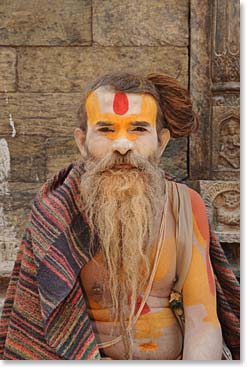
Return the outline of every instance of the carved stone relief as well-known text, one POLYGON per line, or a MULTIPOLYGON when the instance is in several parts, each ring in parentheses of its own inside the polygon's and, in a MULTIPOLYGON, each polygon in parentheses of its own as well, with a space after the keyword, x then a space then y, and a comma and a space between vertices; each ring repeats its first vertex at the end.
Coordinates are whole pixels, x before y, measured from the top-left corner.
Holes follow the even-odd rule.
POLYGON ((214 96, 212 100, 212 105, 219 106, 225 106, 223 105, 232 106, 240 106, 240 97, 239 93, 235 94, 236 93, 232 94, 226 94, 218 96, 214 96))
POLYGON ((215 173, 216 177, 226 179, 224 178, 238 179, 238 175, 240 167, 240 132, 239 109, 232 107, 218 107, 214 106, 213 109, 213 123, 212 146, 212 169, 215 173))
POLYGON ((240 156, 240 115, 239 111, 240 101, 240 70, 239 66, 240 52, 240 2, 235 0, 190 0, 191 11, 190 22, 191 35, 190 62, 191 67, 190 80, 190 89, 195 109, 198 114, 200 123, 198 131, 190 136, 190 179, 193 183, 195 189, 200 192, 205 202, 212 225, 222 245, 227 246, 229 261, 235 272, 239 275, 239 252, 234 250, 239 249, 240 199, 239 186, 240 156))
POLYGON ((239 81, 240 79, 240 74, 239 67, 240 69, 239 60, 239 55, 223 55, 221 56, 214 56, 213 60, 212 61, 213 70, 212 77, 215 82, 234 81, 239 81))
POLYGON ((239 111, 240 99, 239 94, 240 82, 240 72, 239 68, 240 48, 239 44, 240 34, 240 8, 239 1, 231 0, 191 0, 191 82, 190 89, 196 111, 199 117, 200 123, 198 131, 190 137, 190 178, 194 180, 200 179, 237 180, 240 163, 239 158, 240 149, 239 144, 239 111), (204 18, 206 13, 208 17, 204 18))
POLYGON ((240 237, 239 231, 240 225, 240 188, 238 182, 210 181, 200 181, 200 192, 205 203, 211 223, 216 233, 219 237, 220 241, 227 243, 239 243, 240 237))
POLYGON ((234 231, 232 232, 238 231, 240 223, 240 214, 239 209, 240 195, 238 191, 230 190, 228 191, 224 191, 217 195, 213 201, 214 211, 215 224, 218 231, 234 231))
POLYGON ((239 55, 240 53, 239 48, 239 32, 240 28, 239 21, 239 1, 231 0, 214 0, 213 5, 213 24, 212 31, 213 33, 212 38, 213 46, 212 69, 212 80, 215 82, 221 82, 240 81, 239 55))
POLYGON ((239 169, 240 163, 240 155, 239 157, 240 150, 239 121, 232 116, 228 120, 222 121, 220 127, 219 132, 220 136, 219 141, 219 167, 224 167, 227 165, 232 168, 239 169))

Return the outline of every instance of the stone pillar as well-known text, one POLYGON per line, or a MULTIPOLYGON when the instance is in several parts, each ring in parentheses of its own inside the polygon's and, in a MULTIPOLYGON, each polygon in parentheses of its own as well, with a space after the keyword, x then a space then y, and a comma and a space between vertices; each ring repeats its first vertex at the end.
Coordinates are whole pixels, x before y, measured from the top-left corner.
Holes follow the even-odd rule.
POLYGON ((213 225, 237 275, 239 275, 240 207, 239 173, 240 167, 240 117, 239 113, 240 95, 240 72, 239 68, 240 48, 239 44, 240 20, 240 5, 238 1, 232 0, 219 0, 207 1, 191 0, 191 92, 195 102, 195 106, 200 118, 200 127, 198 133, 190 139, 190 178, 197 183, 201 194, 206 203, 210 218, 213 225))

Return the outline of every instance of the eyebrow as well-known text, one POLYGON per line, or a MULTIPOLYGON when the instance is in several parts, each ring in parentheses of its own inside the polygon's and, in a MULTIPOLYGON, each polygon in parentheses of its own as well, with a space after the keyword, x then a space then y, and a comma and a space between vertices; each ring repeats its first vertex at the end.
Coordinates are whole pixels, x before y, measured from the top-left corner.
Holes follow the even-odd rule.
POLYGON ((138 126, 149 127, 150 125, 150 123, 143 121, 135 121, 130 124, 133 126, 138 126))
POLYGON ((100 121, 96 123, 96 126, 104 127, 108 126, 112 126, 113 124, 109 122, 100 121))
MULTIPOLYGON (((135 121, 131 123, 132 126, 136 126, 149 127, 150 125, 150 123, 143 121, 135 121)), ((114 125, 111 122, 99 121, 96 124, 96 126, 102 127, 106 127, 114 125)))

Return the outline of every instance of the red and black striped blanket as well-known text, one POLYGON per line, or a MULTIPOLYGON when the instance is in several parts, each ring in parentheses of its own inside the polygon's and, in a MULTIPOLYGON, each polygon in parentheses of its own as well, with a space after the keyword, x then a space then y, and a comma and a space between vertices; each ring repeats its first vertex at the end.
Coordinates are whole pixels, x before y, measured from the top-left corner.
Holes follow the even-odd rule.
MULTIPOLYGON (((94 250, 89 249, 89 230, 86 220, 83 216, 83 204, 81 200, 79 187, 82 168, 75 163, 70 165, 45 183, 35 197, 32 207, 28 224, 23 236, 7 292, 0 323, 0 358, 7 360, 47 360, 64 359, 68 360, 91 359, 100 359, 100 354, 87 313, 86 306, 78 276, 81 269, 90 259, 97 250, 97 243, 94 250)), ((215 273, 217 286, 219 314, 225 340, 237 360, 239 356, 239 285, 229 266, 223 251, 212 231, 211 236, 211 258, 215 273)))

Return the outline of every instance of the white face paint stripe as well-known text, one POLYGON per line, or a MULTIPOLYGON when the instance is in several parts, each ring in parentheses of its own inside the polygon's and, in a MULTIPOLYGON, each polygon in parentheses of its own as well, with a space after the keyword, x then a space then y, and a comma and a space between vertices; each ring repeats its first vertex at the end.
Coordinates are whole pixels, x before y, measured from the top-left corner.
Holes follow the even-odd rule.
MULTIPOLYGON (((104 87, 100 87, 94 92, 97 94, 99 101, 100 112, 103 113, 111 113, 115 114, 114 110, 113 109, 113 104, 115 93, 115 92, 111 87, 107 86, 102 86, 104 87)), ((141 112, 141 108, 142 100, 141 95, 132 93, 125 93, 128 98, 129 105, 128 107, 128 111, 123 115, 126 116, 134 114, 138 114, 141 112)))
POLYGON ((112 145, 112 148, 115 149, 119 149, 128 150, 133 148, 133 143, 129 140, 125 138, 119 138, 117 139, 116 139, 112 145))

